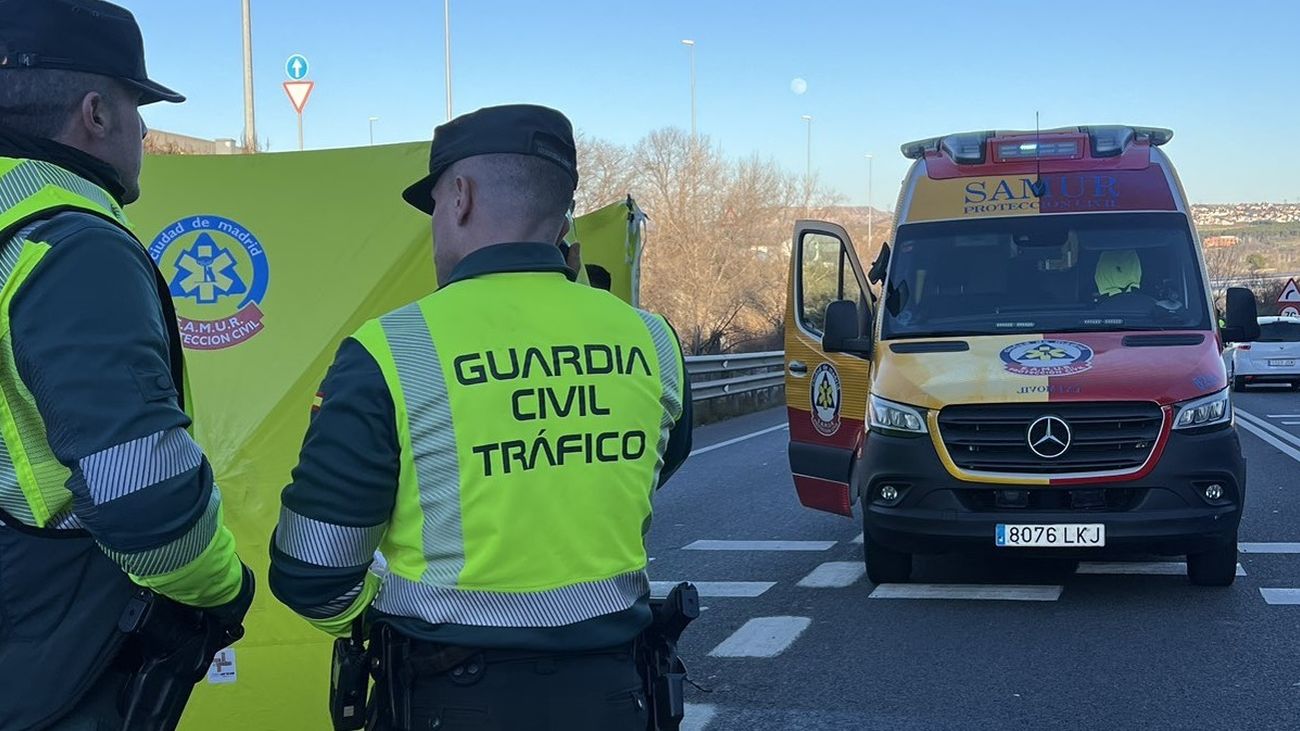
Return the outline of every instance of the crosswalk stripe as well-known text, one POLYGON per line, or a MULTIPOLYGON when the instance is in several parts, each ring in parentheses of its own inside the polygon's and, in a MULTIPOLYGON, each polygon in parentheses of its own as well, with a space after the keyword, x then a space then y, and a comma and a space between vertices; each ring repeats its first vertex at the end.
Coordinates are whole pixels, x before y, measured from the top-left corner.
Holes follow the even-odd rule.
POLYGON ((811 619, 806 617, 780 616, 778 617, 764 617, 751 619, 711 651, 708 655, 716 657, 757 657, 766 658, 778 655, 788 648, 811 624, 811 619))
POLYGON ((864 541, 864 533, 859 533, 851 542, 855 544, 862 544, 864 541))
POLYGON ((1000 600, 1023 601, 1057 601, 1064 588, 1059 585, 992 585, 970 584, 881 584, 875 588, 869 598, 876 599, 907 599, 1000 600))
MULTIPOLYGON (((1187 568, 1185 562, 1082 562, 1075 573, 1083 575, 1185 575, 1187 568)), ((1235 575, 1240 577, 1248 575, 1239 562, 1236 567, 1235 575)))
POLYGON ((1238 543, 1238 551, 1242 553, 1267 554, 1300 554, 1300 543, 1275 542, 1271 543, 1263 542, 1265 543, 1238 543))
POLYGON ((684 550, 745 551, 822 551, 827 550, 835 545, 836 541, 811 541, 751 540, 698 540, 684 547, 684 550))
POLYGON ((817 567, 809 574, 797 583, 798 587, 813 588, 841 588, 850 586, 859 580, 865 573, 865 564, 861 561, 849 561, 847 562, 826 562, 817 567))
MULTIPOLYGON (((753 598, 761 595, 774 586, 777 582, 735 581, 704 581, 700 582, 691 582, 696 588, 699 596, 712 598, 725 597, 734 597, 753 598)), ((652 596, 665 596, 680 582, 674 581, 650 581, 652 596)))
POLYGON ((680 731, 703 731, 717 714, 716 706, 709 704, 684 704, 685 711, 683 719, 680 725, 680 731))
POLYGON ((1296 605, 1300 604, 1300 589, 1292 588, 1261 588, 1259 591, 1267 604, 1274 605, 1296 605))

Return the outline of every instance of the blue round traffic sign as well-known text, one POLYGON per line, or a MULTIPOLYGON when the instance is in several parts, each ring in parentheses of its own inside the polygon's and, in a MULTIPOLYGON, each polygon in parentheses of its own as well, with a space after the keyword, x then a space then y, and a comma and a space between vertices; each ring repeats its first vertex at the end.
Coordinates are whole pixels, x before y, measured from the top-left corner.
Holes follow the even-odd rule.
POLYGON ((285 68, 287 76, 292 80, 297 81, 302 80, 309 74, 309 64, 305 56, 301 54, 294 54, 287 59, 285 68))

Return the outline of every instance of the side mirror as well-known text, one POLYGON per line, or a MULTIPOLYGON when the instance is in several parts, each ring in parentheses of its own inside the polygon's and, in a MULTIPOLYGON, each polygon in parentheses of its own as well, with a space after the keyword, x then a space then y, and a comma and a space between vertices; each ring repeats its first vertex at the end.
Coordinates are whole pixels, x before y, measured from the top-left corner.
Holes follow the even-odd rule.
POLYGON ((1220 332, 1224 342, 1252 342, 1260 338, 1256 297, 1251 289, 1234 287, 1226 291, 1226 324, 1220 332))
POLYGON ((887 242, 882 247, 876 259, 867 273, 868 280, 872 284, 876 284, 883 280, 887 271, 889 261, 891 254, 891 250, 887 242))
POLYGON ((869 358, 872 350, 872 338, 860 336, 858 305, 846 300, 838 300, 830 303, 827 307, 825 315, 825 328, 822 340, 822 350, 826 353, 844 353, 869 358))

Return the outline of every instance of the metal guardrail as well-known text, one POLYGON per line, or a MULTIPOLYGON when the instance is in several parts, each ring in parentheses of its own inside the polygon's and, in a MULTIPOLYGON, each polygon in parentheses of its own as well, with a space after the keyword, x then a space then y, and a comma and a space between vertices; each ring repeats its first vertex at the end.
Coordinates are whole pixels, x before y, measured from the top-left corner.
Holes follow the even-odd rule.
POLYGON ((697 402, 784 386, 785 355, 783 351, 758 352, 710 356, 691 356, 686 358, 686 369, 691 384, 693 401, 697 402))

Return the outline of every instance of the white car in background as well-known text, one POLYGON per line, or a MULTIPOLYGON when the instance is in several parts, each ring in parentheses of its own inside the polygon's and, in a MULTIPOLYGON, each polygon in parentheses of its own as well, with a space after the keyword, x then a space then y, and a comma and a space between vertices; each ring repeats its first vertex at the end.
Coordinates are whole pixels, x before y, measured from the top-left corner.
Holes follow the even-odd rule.
POLYGON ((1261 330, 1260 338, 1253 342, 1231 344, 1223 354, 1230 381, 1235 391, 1244 391, 1249 385, 1271 383, 1286 383, 1294 390, 1300 390, 1300 318, 1294 317, 1267 316, 1258 318, 1261 330))

